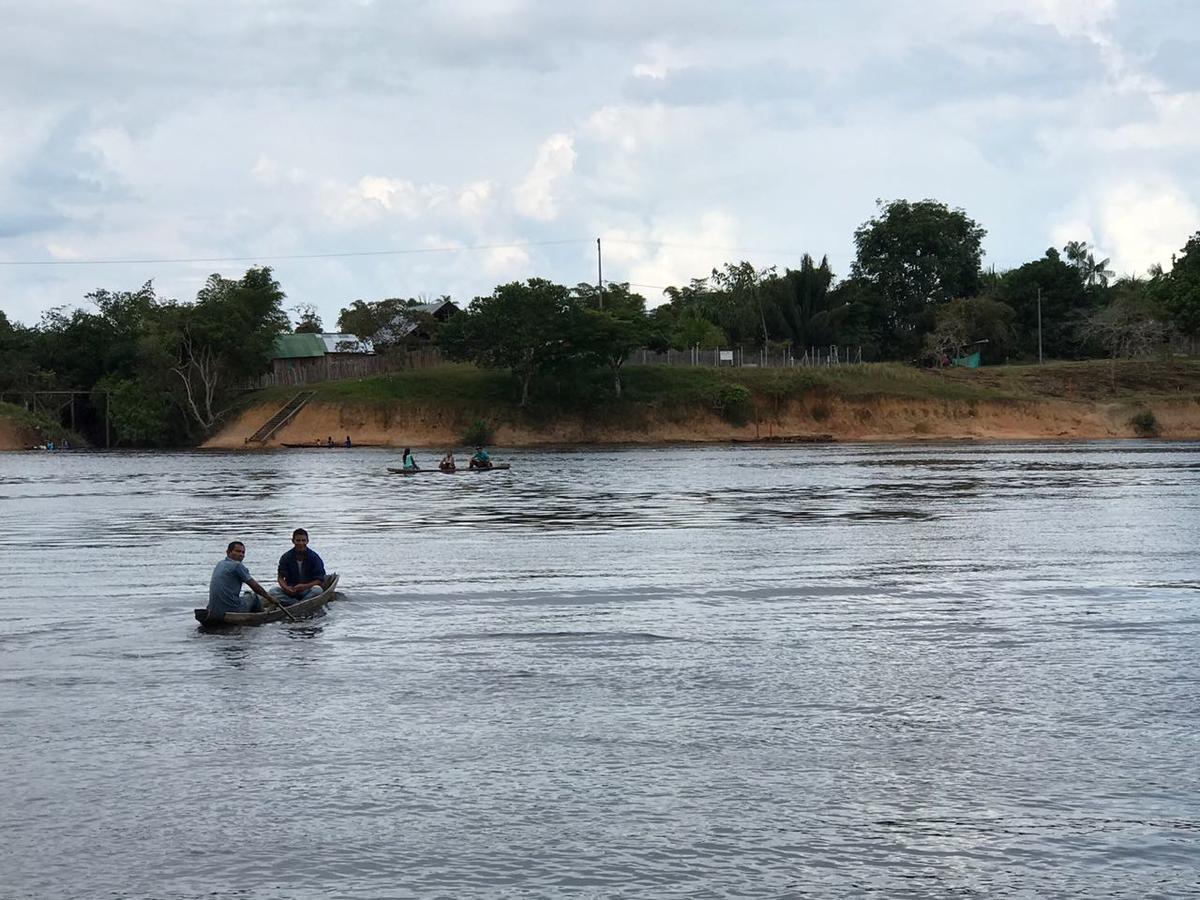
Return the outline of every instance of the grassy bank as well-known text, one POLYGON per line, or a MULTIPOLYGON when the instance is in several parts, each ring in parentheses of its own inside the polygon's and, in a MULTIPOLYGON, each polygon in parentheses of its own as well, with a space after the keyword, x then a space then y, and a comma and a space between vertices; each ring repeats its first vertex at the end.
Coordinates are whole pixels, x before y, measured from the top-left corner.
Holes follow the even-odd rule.
MULTIPOLYGON (((1101 361, 934 372, 889 363, 816 369, 781 369, 633 366, 622 372, 623 395, 617 398, 608 372, 549 374, 537 382, 529 408, 518 407, 519 386, 509 373, 454 366, 403 372, 392 376, 309 385, 314 400, 274 438, 275 442, 324 440, 324 436, 353 434, 355 441, 390 446, 447 446, 473 443, 470 433, 486 433, 509 445, 637 443, 771 439, 807 440, 828 437, 838 440, 1109 438, 1148 436, 1200 439, 1200 361, 1108 362, 1101 361)), ((237 448, 299 389, 292 387, 249 393, 245 410, 206 446, 237 448)))
MULTIPOLYGON (((622 371, 623 397, 614 396, 610 376, 601 372, 564 376, 547 375, 537 382, 529 409, 518 408, 519 387, 509 373, 464 366, 446 366, 366 379, 310 384, 316 402, 353 406, 457 411, 467 415, 499 415, 537 420, 563 414, 624 415, 648 406, 659 410, 684 409, 717 404, 736 386, 747 391, 751 404, 827 396, 861 399, 880 398, 961 401, 1024 401, 1042 399, 1110 400, 1134 403, 1200 393, 1200 360, 1166 361, 1088 361, 936 371, 889 363, 823 368, 763 369, 716 369, 708 367, 629 366, 622 371)), ((247 399, 254 402, 285 402, 298 389, 281 387, 253 393, 247 399)))

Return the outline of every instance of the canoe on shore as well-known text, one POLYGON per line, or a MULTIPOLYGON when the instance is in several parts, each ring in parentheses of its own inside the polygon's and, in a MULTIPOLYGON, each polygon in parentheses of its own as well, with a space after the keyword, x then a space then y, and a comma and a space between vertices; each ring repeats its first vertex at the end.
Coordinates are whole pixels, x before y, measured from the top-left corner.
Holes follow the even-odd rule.
POLYGON ((439 474, 450 475, 470 473, 483 473, 510 469, 510 463, 497 463, 489 468, 470 468, 463 466, 450 471, 444 471, 438 468, 420 469, 408 469, 388 467, 390 473, 409 476, 427 474, 439 474))
POLYGON ((221 616, 210 616, 207 608, 194 608, 194 616, 201 625, 211 626, 258 625, 272 622, 287 621, 309 618, 319 613, 327 603, 334 599, 339 576, 334 573, 327 576, 322 592, 314 597, 286 606, 287 612, 277 607, 270 607, 259 613, 226 613, 221 616))

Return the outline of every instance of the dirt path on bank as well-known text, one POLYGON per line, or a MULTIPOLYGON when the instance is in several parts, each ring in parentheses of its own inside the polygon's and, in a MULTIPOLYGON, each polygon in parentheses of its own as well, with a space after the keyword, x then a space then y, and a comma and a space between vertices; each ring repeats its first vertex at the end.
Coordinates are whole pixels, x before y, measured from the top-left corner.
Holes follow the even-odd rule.
MULTIPOLYGON (((647 411, 638 422, 618 425, 572 417, 537 426, 499 423, 493 443, 503 446, 583 444, 647 444, 795 438, 874 441, 936 439, 1095 439, 1137 437, 1129 419, 1139 410, 1152 409, 1164 438, 1200 439, 1200 402, 1189 398, 1144 403, 1055 400, 1003 401, 951 401, 897 398, 824 397, 795 400, 782 409, 739 427, 703 410, 682 416, 647 411)), ((344 440, 348 434, 354 444, 442 449, 461 446, 465 426, 453 411, 376 408, 311 403, 296 418, 270 440, 266 446, 344 440)), ((277 403, 249 408, 203 446, 207 448, 246 449, 246 440, 277 410, 277 403)))

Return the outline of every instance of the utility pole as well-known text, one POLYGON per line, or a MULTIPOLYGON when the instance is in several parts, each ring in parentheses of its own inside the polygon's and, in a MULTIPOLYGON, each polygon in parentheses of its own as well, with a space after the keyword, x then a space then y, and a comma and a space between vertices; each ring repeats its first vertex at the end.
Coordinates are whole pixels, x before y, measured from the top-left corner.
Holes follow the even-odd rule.
POLYGON ((1037 293, 1037 310, 1038 332, 1039 360, 1039 366, 1043 361, 1042 322, 1041 305, 1041 289, 1039 286, 1037 293))
POLYGON ((601 238, 596 238, 597 248, 598 287, 599 309, 603 311, 603 288, 602 267, 601 244, 601 238))

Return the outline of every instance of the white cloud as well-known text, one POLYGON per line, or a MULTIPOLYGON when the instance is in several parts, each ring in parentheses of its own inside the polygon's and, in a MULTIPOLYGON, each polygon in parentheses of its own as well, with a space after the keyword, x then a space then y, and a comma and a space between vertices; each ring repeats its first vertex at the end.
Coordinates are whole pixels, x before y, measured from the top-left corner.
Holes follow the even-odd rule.
POLYGON ((556 193, 561 182, 573 172, 576 156, 570 135, 560 133, 553 135, 544 141, 539 148, 533 167, 514 192, 514 200, 517 211, 527 217, 544 221, 553 221, 559 214, 556 193))
MULTIPOLYGON (((643 286, 635 289, 644 294, 652 307, 663 301, 660 290, 665 287, 686 285, 692 278, 704 277, 730 259, 730 249, 737 246, 737 222, 726 213, 716 210, 703 213, 696 222, 670 222, 658 224, 648 229, 642 239, 652 248, 648 256, 633 262, 629 269, 629 283, 643 286)), ((609 242, 612 249, 619 247, 619 241, 615 238, 609 242)))
POLYGON ((650 42, 645 49, 643 59, 634 64, 632 71, 634 78, 646 78, 656 80, 662 80, 672 71, 690 64, 694 61, 695 55, 660 41, 650 42))
POLYGON ((1117 12, 1116 0, 1016 0, 1016 7, 1026 12, 1036 22, 1053 27, 1066 37, 1080 36, 1095 37, 1099 32, 1102 25, 1112 20, 1117 12))
POLYGON ((516 246, 502 246, 492 248, 484 252, 483 265, 486 272, 491 276, 505 281, 516 280, 523 280, 527 272, 530 261, 530 256, 524 248, 516 246))
POLYGON ((1151 181, 1129 181, 1105 192, 1099 203, 1099 226, 1102 244, 1112 256, 1112 268, 1120 274, 1144 273, 1152 264, 1160 264, 1165 268, 1171 268, 1171 258, 1200 226, 1200 211, 1192 200, 1174 184, 1164 180, 1151 181))
POLYGON ((51 242, 46 244, 46 251, 53 259, 70 260, 74 260, 82 258, 81 254, 73 248, 56 243, 51 242))
POLYGON ((458 192, 456 203, 459 212, 466 218, 470 220, 480 220, 489 210, 491 205, 493 186, 490 181, 478 181, 467 185, 458 192))

